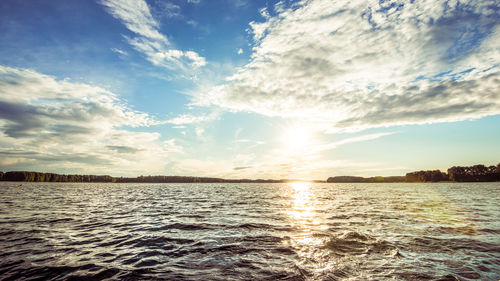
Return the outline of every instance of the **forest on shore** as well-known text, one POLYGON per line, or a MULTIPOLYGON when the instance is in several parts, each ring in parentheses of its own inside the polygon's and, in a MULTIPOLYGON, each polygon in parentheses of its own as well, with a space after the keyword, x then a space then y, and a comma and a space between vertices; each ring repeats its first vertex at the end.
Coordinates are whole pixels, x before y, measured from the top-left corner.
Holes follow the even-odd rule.
POLYGON ((369 177, 369 178, 349 176, 343 176, 331 177, 327 179, 327 182, 332 183, 364 182, 368 183, 373 182, 437 182, 445 181, 458 182, 489 182, 500 181, 500 163, 496 166, 475 165, 471 166, 454 166, 448 169, 447 168, 447 173, 442 172, 439 170, 424 170, 407 173, 405 176, 379 177, 369 177))
POLYGON ((13 171, 9 172, 0 172, 0 181, 13 181, 36 182, 98 182, 121 183, 279 183, 300 181, 317 182, 325 182, 323 181, 305 180, 283 179, 278 180, 268 179, 258 179, 254 180, 248 179, 228 179, 208 177, 176 176, 150 176, 128 177, 114 177, 107 175, 68 175, 51 173, 47 173, 27 171, 13 171))
MULTIPOLYGON (((286 179, 275 180, 271 179, 228 179, 208 177, 176 176, 150 176, 128 177, 114 177, 107 175, 68 175, 52 173, 47 173, 27 171, 12 171, 8 172, 0 172, 0 181, 48 182, 98 182, 121 183, 281 183, 302 181, 305 182, 325 182, 321 180, 308 180, 286 179)), ((438 182, 442 181, 463 182, 487 182, 500 181, 500 163, 496 166, 475 165, 473 166, 454 166, 448 169, 446 173, 436 170, 424 170, 407 173, 405 176, 373 177, 340 176, 330 177, 325 181, 331 183, 380 183, 403 182, 438 182)))

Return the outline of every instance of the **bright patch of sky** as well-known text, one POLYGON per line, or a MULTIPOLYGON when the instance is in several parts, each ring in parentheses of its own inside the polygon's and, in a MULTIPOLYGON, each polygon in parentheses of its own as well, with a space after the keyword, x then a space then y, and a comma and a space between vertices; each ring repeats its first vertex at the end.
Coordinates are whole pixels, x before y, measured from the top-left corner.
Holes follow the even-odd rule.
POLYGON ((167 0, 26 1, 2 0, 0 6, 0 170, 32 170, 48 172, 124 175, 191 175, 233 178, 298 178, 321 179, 336 175, 399 175, 419 169, 445 169, 453 165, 496 164, 500 161, 500 4, 496 1, 409 1, 331 1, 167 0))

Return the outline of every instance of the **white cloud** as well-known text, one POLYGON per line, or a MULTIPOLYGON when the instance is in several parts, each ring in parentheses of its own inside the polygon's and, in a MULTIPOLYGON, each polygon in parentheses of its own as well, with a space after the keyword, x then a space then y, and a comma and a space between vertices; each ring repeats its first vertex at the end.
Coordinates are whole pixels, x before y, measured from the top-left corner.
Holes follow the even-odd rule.
POLYGON ((157 8, 155 11, 157 15, 157 17, 176 18, 182 18, 181 12, 181 8, 180 6, 170 2, 158 1, 156 1, 156 4, 157 8))
POLYGON ((207 91, 193 94, 196 105, 216 105, 234 111, 256 112, 264 115, 306 119, 311 122, 327 124, 334 130, 356 130, 372 127, 454 121, 481 117, 500 113, 500 81, 499 77, 500 51, 500 3, 493 1, 436 1, 432 0, 412 1, 346 1, 313 0, 301 2, 290 9, 281 4, 276 7, 274 16, 270 16, 266 9, 261 11, 266 20, 260 23, 250 22, 255 42, 251 62, 227 79, 227 83, 216 86, 207 91))
POLYGON ((206 65, 206 59, 200 56, 195 52, 193 51, 185 51, 184 54, 185 57, 191 60, 192 63, 190 64, 193 65, 195 67, 200 67, 206 65))
POLYGON ((196 127, 195 129, 195 133, 197 136, 197 137, 201 138, 205 132, 205 129, 201 127, 196 127))
POLYGON ((2 169, 29 169, 40 170, 41 166, 46 171, 60 171, 65 168, 69 172, 128 174, 135 174, 148 170, 161 173, 165 166, 165 159, 170 152, 181 152, 182 148, 175 144, 175 140, 161 141, 159 133, 128 130, 124 127, 141 127, 159 124, 147 114, 133 110, 112 93, 99 87, 57 79, 31 70, 0 66, 0 158, 4 159, 2 169))
POLYGON ((143 37, 162 42, 169 43, 166 37, 158 31, 159 24, 152 16, 149 7, 145 1, 140 0, 136 1, 124 0, 102 0, 101 4, 107 7, 107 11, 114 17, 118 19, 131 31, 143 37))
POLYGON ((112 51, 116 53, 124 56, 128 56, 129 55, 126 51, 119 49, 115 48, 111 48, 111 52, 112 51))
POLYGON ((240 48, 237 50, 237 54, 240 55, 244 53, 242 52, 244 52, 242 48, 240 48))
MULTIPOLYGON (((156 65, 175 70, 181 70, 186 71, 191 68, 197 68, 206 65, 206 59, 193 51, 184 51, 175 49, 165 35, 159 31, 160 24, 152 15, 149 7, 144 0, 101 0, 100 2, 112 16, 119 20, 131 31, 138 36, 132 38, 125 36, 128 42, 138 51, 144 54, 149 61, 156 65)), ((168 17, 180 16, 180 7, 167 2, 160 7, 163 14, 168 17)))
POLYGON ((317 153, 321 153, 325 151, 334 149, 339 147, 340 146, 352 143, 361 142, 378 139, 379 138, 387 136, 394 134, 394 132, 386 132, 382 133, 377 133, 369 134, 343 139, 342 140, 326 144, 323 144, 317 145, 311 148, 311 152, 315 154, 317 153))
POLYGON ((245 6, 248 4, 247 0, 229 0, 229 2, 233 5, 238 8, 245 6))
POLYGON ((188 20, 186 23, 191 26, 193 27, 197 27, 198 26, 198 22, 194 20, 188 20))

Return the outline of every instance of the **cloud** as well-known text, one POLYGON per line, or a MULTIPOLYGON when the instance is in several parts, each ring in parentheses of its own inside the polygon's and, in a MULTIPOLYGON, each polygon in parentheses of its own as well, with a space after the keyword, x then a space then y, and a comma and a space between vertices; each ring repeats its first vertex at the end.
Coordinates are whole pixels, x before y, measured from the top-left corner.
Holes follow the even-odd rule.
POLYGON ((128 56, 129 55, 126 51, 119 49, 115 48, 111 48, 112 51, 119 54, 124 56, 128 56))
POLYGON ((376 133, 363 135, 344 139, 334 142, 326 144, 314 145, 316 146, 312 147, 311 153, 321 153, 325 151, 334 149, 339 147, 340 146, 352 143, 361 142, 378 139, 379 138, 391 135, 395 133, 396 132, 386 132, 382 133, 376 133))
POLYGON ((194 20, 188 20, 186 23, 191 26, 193 27, 197 27, 198 26, 198 22, 194 20))
POLYGON ((244 166, 240 167, 234 167, 233 170, 243 170, 252 168, 252 166, 244 166))
MULTIPOLYGON (((117 19, 121 21, 131 32, 135 33, 136 37, 125 36, 126 39, 133 48, 145 55, 147 59, 155 65, 161 66, 173 70, 179 70, 186 71, 192 68, 197 68, 206 65, 206 59, 193 51, 183 51, 174 48, 168 38, 159 31, 160 27, 160 23, 152 16, 149 6, 144 0, 101 0, 100 3, 105 7, 107 12, 117 19)), ((161 2, 159 9, 161 14, 167 17, 175 17, 180 15, 180 7, 174 4, 161 2)))
POLYGON ((139 150, 139 149, 127 146, 106 146, 106 147, 119 153, 135 153, 141 150, 139 150))
POLYGON ((205 132, 205 129, 201 127, 196 127, 195 129, 195 133, 197 137, 201 138, 205 132))
POLYGON ((237 50, 237 54, 240 55, 244 53, 242 52, 244 52, 242 48, 240 48, 237 50))
POLYGON ((261 12, 266 21, 249 23, 255 42, 251 61, 236 73, 226 79, 226 83, 215 86, 207 91, 193 93, 194 104, 205 106, 215 105, 233 111, 256 112, 263 115, 305 119, 311 122, 325 124, 333 131, 346 130, 358 130, 373 127, 455 121, 492 115, 500 114, 500 21, 500 3, 492 1, 344 1, 313 0, 300 2, 292 7, 287 7, 282 3, 275 7, 274 16, 265 10, 261 12))
POLYGON ((247 0, 230 0, 229 2, 237 8, 239 8, 247 5, 248 4, 247 0))
POLYGON ((181 7, 178 5, 174 4, 170 2, 157 1, 156 4, 157 8, 155 11, 157 15, 158 13, 158 17, 175 18, 182 18, 181 11, 181 7))
POLYGON ((179 152, 183 150, 175 144, 175 140, 161 141, 159 133, 141 132, 136 129, 132 131, 124 128, 137 128, 160 124, 147 114, 133 110, 112 93, 99 87, 57 79, 31 70, 0 66, 0 154, 7 159, 3 163, 12 163, 1 167, 5 169, 21 168, 26 169, 33 165, 34 169, 42 167, 48 171, 59 170, 66 168, 72 171, 124 174, 141 172, 145 169, 161 172, 165 166, 165 158, 172 152, 179 152))

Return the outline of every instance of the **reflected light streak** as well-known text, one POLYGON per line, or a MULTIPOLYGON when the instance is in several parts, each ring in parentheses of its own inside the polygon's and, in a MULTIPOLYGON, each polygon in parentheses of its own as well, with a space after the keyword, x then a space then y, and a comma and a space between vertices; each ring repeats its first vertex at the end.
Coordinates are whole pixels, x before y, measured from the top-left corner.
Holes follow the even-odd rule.
POLYGON ((290 216, 294 219, 294 222, 302 227, 307 229, 307 227, 312 221, 317 222, 313 224, 316 224, 320 223, 315 220, 315 216, 314 199, 310 191, 311 183, 295 182, 290 184, 294 192, 292 196, 294 200, 292 209, 289 212, 290 216))
POLYGON ((296 226, 298 229, 290 239, 290 246, 296 249, 297 253, 301 258, 300 266, 316 272, 320 272, 328 269, 332 265, 328 265, 323 262, 328 255, 328 251, 323 249, 323 245, 327 242, 327 236, 321 236, 315 235, 319 232, 324 231, 327 225, 323 223, 325 220, 316 209, 320 202, 316 199, 311 183, 296 182, 289 184, 291 195, 293 201, 290 208, 287 212, 291 220, 292 225, 296 226))
POLYGON ((305 182, 293 182, 288 184, 296 191, 305 191, 310 189, 311 185, 311 183, 305 182))

